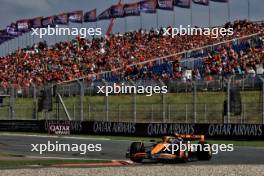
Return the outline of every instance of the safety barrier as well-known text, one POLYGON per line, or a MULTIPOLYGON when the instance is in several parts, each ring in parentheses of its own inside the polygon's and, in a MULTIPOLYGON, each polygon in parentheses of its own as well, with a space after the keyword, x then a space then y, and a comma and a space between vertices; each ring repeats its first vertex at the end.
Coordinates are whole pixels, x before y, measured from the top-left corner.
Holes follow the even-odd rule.
POLYGON ((264 140, 264 125, 260 124, 208 124, 186 123, 141 123, 119 122, 93 121, 61 121, 51 120, 31 121, 27 121, 19 120, 21 121, 2 120, 0 123, 0 131, 25 132, 39 132, 52 134, 49 131, 58 132, 53 134, 69 134, 64 131, 69 129, 71 134, 103 135, 128 136, 136 136, 153 137, 157 137, 165 135, 172 135, 176 133, 187 134, 204 134, 207 138, 218 139, 232 140, 236 139, 245 140, 264 140))

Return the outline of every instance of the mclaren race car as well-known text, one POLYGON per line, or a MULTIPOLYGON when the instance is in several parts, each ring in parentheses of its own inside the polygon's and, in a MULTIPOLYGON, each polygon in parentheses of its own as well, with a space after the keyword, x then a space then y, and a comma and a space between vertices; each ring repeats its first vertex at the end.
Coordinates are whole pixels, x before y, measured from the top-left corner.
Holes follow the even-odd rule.
POLYGON ((166 136, 162 137, 162 141, 157 142, 153 141, 147 145, 142 142, 133 142, 127 152, 125 156, 135 163, 140 163, 144 160, 149 160, 157 162, 177 162, 175 161, 185 162, 193 160, 209 160, 212 158, 212 154, 211 145, 206 142, 204 135, 193 135, 179 134, 175 134, 175 136, 166 136), (199 141, 197 142, 194 141, 199 141))

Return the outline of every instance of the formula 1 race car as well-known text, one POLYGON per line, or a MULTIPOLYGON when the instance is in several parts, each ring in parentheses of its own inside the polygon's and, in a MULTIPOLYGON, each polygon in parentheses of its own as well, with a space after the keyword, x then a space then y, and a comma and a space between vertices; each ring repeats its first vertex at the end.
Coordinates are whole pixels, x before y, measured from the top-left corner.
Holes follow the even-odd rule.
POLYGON ((144 159, 159 162, 177 162, 175 161, 185 162, 197 159, 200 160, 210 160, 212 157, 212 152, 211 145, 206 142, 204 135, 193 135, 179 134, 175 134, 175 136, 166 136, 162 137, 162 141, 157 142, 151 141, 149 147, 142 142, 133 142, 127 152, 125 156, 132 161, 137 163, 141 163, 144 159), (198 144, 193 142, 198 140, 198 144))

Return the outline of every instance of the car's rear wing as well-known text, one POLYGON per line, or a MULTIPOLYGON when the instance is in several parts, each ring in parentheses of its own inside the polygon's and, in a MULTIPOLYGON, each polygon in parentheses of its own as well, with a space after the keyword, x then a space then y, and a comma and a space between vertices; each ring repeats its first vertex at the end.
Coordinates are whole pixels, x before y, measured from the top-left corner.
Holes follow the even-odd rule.
POLYGON ((175 134, 177 138, 178 137, 179 137, 183 139, 192 140, 199 140, 200 142, 204 142, 205 140, 205 136, 204 135, 200 135, 188 134, 175 134))

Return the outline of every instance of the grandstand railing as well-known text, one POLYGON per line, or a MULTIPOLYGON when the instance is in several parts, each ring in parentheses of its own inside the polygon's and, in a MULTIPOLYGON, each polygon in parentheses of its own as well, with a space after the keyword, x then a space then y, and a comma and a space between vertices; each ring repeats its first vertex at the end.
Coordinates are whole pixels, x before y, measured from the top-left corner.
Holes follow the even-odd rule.
MULTIPOLYGON (((186 81, 178 80, 174 80, 170 79, 161 81, 168 87, 168 93, 172 93, 189 92, 193 89, 193 82, 195 82, 197 86, 197 91, 212 91, 216 92, 225 90, 225 84, 228 77, 220 76, 214 76, 212 80, 201 79, 199 80, 184 80, 186 81)), ((261 90, 262 86, 262 82, 257 75, 253 76, 254 75, 234 75, 232 83, 237 85, 242 91, 246 91, 261 90)), ((7 88, 0 88, 0 95, 9 95, 14 88, 14 94, 15 98, 32 98, 34 95, 34 91, 37 91, 37 95, 43 88, 41 87, 37 87, 33 85, 29 87, 13 87, 11 86, 7 88)), ((95 92, 97 92, 97 86, 104 85, 106 82, 108 85, 125 83, 130 85, 129 80, 117 81, 96 80, 98 81, 83 80, 84 91, 84 95, 89 96, 94 96, 99 95, 95 92)), ((80 88, 79 84, 75 81, 69 81, 62 84, 55 84, 60 93, 65 96, 74 96, 78 94, 80 88)), ((135 85, 150 86, 160 85, 160 80, 144 79, 133 80, 135 85)), ((55 87, 53 84, 49 87, 55 87)))

